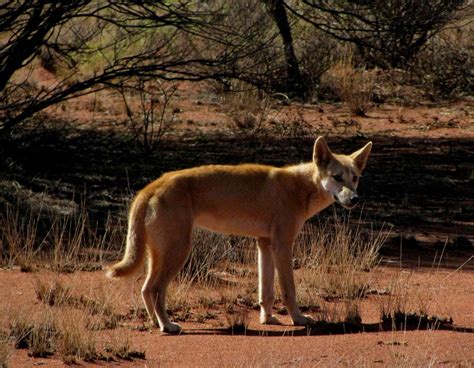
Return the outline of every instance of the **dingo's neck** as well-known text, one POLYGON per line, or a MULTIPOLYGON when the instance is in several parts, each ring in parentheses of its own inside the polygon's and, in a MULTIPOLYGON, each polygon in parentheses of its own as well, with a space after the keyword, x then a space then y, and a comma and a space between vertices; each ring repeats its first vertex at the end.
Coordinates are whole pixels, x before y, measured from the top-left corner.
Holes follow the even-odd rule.
POLYGON ((313 162, 309 162, 287 167, 286 170, 303 179, 302 182, 308 191, 307 214, 307 218, 311 217, 335 202, 335 201, 331 194, 324 189, 320 181, 317 167, 313 162))

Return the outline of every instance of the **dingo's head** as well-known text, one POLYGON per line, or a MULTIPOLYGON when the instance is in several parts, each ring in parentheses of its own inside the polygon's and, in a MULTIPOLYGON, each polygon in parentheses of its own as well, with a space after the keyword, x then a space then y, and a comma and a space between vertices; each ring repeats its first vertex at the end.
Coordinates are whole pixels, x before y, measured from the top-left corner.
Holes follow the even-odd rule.
POLYGON ((357 188, 360 176, 365 166, 372 147, 372 142, 367 143, 364 147, 355 152, 350 155, 341 155, 332 153, 323 137, 319 136, 315 141, 313 155, 313 160, 318 169, 318 179, 325 191, 331 194, 336 201, 346 208, 352 208, 358 203, 359 199, 357 192, 357 188))

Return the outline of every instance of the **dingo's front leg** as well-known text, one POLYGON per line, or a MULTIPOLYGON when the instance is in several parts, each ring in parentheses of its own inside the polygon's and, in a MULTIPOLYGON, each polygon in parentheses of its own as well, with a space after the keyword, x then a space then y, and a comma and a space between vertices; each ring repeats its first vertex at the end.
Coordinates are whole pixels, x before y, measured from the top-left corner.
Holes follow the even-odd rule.
POLYGON ((259 303, 261 308, 260 315, 260 323, 265 324, 282 324, 273 314, 272 311, 274 303, 274 280, 275 268, 272 255, 270 248, 270 240, 267 238, 259 238, 257 243, 258 247, 258 258, 259 292, 259 303))
POLYGON ((292 261, 292 249, 293 239, 289 242, 283 242, 275 241, 272 245, 271 249, 273 253, 273 257, 278 273, 280 286, 283 299, 294 325, 299 326, 304 326, 310 324, 315 321, 310 316, 301 314, 296 301, 296 295, 292 261))

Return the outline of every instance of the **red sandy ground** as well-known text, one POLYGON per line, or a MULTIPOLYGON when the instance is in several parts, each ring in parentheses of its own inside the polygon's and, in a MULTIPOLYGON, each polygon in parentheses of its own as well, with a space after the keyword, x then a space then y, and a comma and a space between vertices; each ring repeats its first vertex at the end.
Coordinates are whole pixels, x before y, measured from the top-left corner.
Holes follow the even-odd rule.
MULTIPOLYGON (((397 331, 335 335, 306 336, 297 334, 303 329, 290 326, 288 316, 280 317, 284 326, 259 326, 257 311, 252 311, 247 333, 243 335, 233 335, 226 330, 221 308, 216 310, 219 320, 211 320, 204 323, 183 322, 184 333, 178 336, 162 334, 156 329, 143 332, 129 329, 136 321, 127 322, 119 329, 100 332, 104 340, 114 337, 129 338, 132 348, 146 351, 146 360, 122 361, 111 363, 95 363, 99 365, 142 366, 152 367, 167 366, 232 366, 297 366, 301 367, 328 366, 472 366, 474 362, 474 333, 431 330, 397 331)), ((473 328, 474 324, 474 272, 439 269, 400 269, 396 267, 380 267, 374 271, 375 287, 382 288, 399 279, 406 286, 408 309, 414 310, 423 306, 432 314, 440 316, 451 316, 456 326, 473 328)), ((1 309, 12 318, 22 310, 33 310, 42 306, 36 298, 34 290, 37 280, 61 279, 64 284, 72 287, 75 293, 89 295, 105 290, 109 293, 117 311, 125 313, 132 307, 140 306, 139 291, 142 279, 113 282, 107 280, 102 272, 86 273, 82 272, 57 276, 48 272, 22 273, 18 270, 0 270, 1 286, 0 291, 1 309)), ((44 364, 49 367, 64 366, 58 355, 45 359, 29 358, 26 350, 15 350, 10 359, 10 367, 26 367, 44 364)), ((389 296, 371 296, 362 302, 361 312, 364 324, 378 322, 380 310, 380 300, 389 296)), ((206 295, 205 290, 196 290, 190 293, 189 297, 206 295)), ((90 363, 80 363, 85 366, 95 365, 90 363)))
MULTIPOLYGON (((392 102, 369 108, 365 117, 353 117, 343 103, 330 104, 326 103, 303 104, 293 103, 289 106, 277 103, 270 104, 266 110, 269 121, 284 125, 296 121, 305 125, 314 135, 321 134, 335 136, 352 136, 356 134, 364 135, 415 138, 474 138, 474 104, 471 96, 459 101, 448 103, 415 103, 411 106, 398 105, 392 102)), ((171 105, 174 112, 174 121, 172 135, 216 133, 230 133, 234 127, 229 116, 229 110, 234 110, 240 106, 228 106, 220 95, 209 91, 209 85, 203 84, 181 83, 178 88, 171 105)), ((125 121, 125 112, 121 98, 115 94, 106 91, 79 98, 50 109, 50 113, 68 121, 72 121, 89 126, 95 122, 102 127, 108 122, 113 125, 125 121)))

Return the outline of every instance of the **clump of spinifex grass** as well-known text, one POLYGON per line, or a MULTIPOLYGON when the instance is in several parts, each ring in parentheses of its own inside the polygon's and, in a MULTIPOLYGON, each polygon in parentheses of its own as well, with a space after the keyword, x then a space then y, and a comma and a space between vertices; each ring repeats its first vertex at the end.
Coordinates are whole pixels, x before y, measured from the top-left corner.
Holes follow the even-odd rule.
POLYGON ((101 357, 97 349, 97 336, 95 332, 84 327, 84 323, 77 323, 77 320, 69 317, 63 317, 60 322, 61 338, 58 342, 58 347, 59 353, 65 363, 75 363, 78 358, 85 361, 93 361, 101 357))
POLYGON ((45 315, 38 321, 33 321, 24 313, 19 313, 10 325, 10 336, 13 338, 15 347, 22 349, 29 349, 29 355, 35 357, 46 357, 54 354, 56 341, 59 334, 56 324, 51 315, 45 315))
POLYGON ((85 312, 74 315, 68 314, 57 314, 60 336, 57 342, 57 351, 65 364, 73 364, 82 361, 90 362, 99 360, 106 361, 113 361, 117 359, 126 360, 131 360, 135 358, 144 359, 145 353, 141 351, 133 350, 129 342, 127 333, 120 333, 119 338, 109 337, 105 342, 105 346, 101 349, 99 343, 99 335, 97 329, 88 328, 92 325, 92 317, 85 312))
POLYGON ((57 281, 47 283, 37 280, 35 287, 35 292, 38 300, 50 306, 55 306, 68 305, 72 304, 71 289, 60 282, 56 280, 57 281))
POLYGON ((90 317, 87 321, 85 327, 90 330, 109 330, 118 328, 124 316, 115 312, 113 307, 110 293, 104 291, 100 294, 95 293, 94 297, 74 292, 73 288, 66 286, 61 282, 57 280, 46 282, 37 280, 35 287, 35 292, 38 300, 49 306, 59 308, 64 307, 83 311, 84 314, 90 317))

